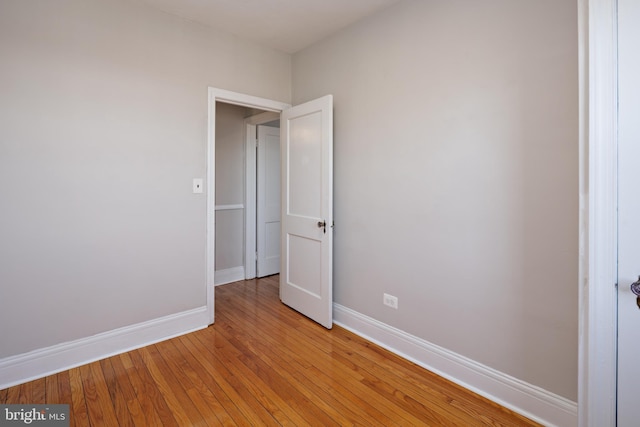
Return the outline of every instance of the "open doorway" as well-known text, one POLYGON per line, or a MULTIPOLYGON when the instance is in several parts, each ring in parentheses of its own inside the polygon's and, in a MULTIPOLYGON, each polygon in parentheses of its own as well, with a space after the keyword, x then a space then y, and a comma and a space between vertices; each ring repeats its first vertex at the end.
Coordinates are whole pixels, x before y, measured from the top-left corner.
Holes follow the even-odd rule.
POLYGON ((225 103, 216 102, 215 188, 215 273, 215 285, 219 285, 278 273, 280 264, 280 168, 279 113, 225 103))
POLYGON ((276 274, 280 271, 280 191, 280 114, 273 112, 265 112, 245 119, 245 181, 246 185, 245 194, 245 278, 249 279, 276 274))
MULTIPOLYGON (((333 191, 333 95, 328 95, 294 106, 276 101, 209 87, 207 171, 207 275, 206 292, 209 323, 213 325, 215 318, 216 238, 216 174, 217 136, 219 128, 216 124, 216 111, 218 103, 223 103, 275 112, 282 113, 281 164, 280 168, 282 180, 281 227, 281 247, 282 264, 280 281, 281 285, 281 301, 329 329, 332 325, 332 293, 333 191)), ((229 208, 220 210, 235 210, 233 203, 217 205, 229 208)))
MULTIPOLYGON (((250 114, 248 109, 242 113, 244 122, 244 116, 253 116, 259 111, 269 111, 279 113, 289 108, 289 104, 267 99, 210 87, 208 91, 208 139, 207 150, 207 216, 206 261, 207 269, 206 294, 208 317, 208 323, 213 324, 215 320, 215 285, 218 281, 216 275, 217 266, 216 259, 216 242, 217 238, 216 227, 217 218, 221 216, 218 212, 229 211, 241 211, 244 219, 244 203, 241 207, 236 203, 219 203, 216 212, 216 200, 221 200, 216 197, 216 185, 217 179, 216 158, 218 141, 216 135, 220 134, 217 124, 217 107, 228 104, 254 110, 250 114)), ((237 274, 240 269, 234 270, 233 266, 219 271, 228 270, 228 274, 237 274)), ((241 174, 244 169, 240 166, 234 170, 239 170, 241 174)), ((238 216, 236 212, 234 220, 238 224, 238 216)), ((221 117, 218 119, 224 122, 225 118, 221 117)))

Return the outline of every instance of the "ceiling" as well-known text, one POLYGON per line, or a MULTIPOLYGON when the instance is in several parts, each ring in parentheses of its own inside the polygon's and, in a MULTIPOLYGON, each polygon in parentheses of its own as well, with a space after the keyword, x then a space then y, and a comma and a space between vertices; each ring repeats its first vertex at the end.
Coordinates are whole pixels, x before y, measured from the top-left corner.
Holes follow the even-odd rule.
POLYGON ((169 13, 222 30, 269 47, 289 53, 294 53, 318 41, 364 17, 400 1, 401 0, 141 0, 146 3, 169 13))

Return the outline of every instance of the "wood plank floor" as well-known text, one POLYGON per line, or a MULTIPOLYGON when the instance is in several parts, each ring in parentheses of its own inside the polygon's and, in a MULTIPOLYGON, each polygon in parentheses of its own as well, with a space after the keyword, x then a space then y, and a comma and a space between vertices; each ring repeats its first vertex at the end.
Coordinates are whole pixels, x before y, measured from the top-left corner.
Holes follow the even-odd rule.
POLYGON ((216 324, 206 329, 0 391, 0 403, 69 403, 72 426, 215 426, 222 425, 260 426, 349 426, 533 426, 537 424, 445 380, 339 327, 328 331, 280 303, 278 296, 278 276, 216 287, 216 324))

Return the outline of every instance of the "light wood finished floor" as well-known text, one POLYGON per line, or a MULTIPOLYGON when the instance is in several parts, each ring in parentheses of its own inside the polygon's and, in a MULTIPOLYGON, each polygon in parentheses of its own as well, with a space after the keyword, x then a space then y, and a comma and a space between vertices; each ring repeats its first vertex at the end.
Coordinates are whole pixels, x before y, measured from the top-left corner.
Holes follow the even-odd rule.
POLYGON ((216 287, 216 324, 206 329, 0 391, 0 403, 70 403, 71 426, 204 426, 233 425, 344 426, 351 425, 374 426, 532 426, 536 424, 441 378, 337 326, 328 331, 280 303, 278 296, 278 276, 216 287))

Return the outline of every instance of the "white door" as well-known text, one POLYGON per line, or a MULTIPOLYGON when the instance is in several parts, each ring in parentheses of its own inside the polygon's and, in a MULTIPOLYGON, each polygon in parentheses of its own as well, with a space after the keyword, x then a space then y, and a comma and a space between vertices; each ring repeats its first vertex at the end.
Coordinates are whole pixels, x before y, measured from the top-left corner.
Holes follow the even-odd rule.
POLYGON ((640 413, 638 409, 638 400, 640 396, 640 308, 637 304, 637 297, 630 290, 631 284, 637 281, 640 274, 640 57, 637 50, 640 43, 640 0, 619 0, 618 4, 619 108, 619 149, 618 162, 619 166, 618 255, 618 395, 617 399, 618 411, 617 418, 619 427, 640 426, 640 413))
POLYGON ((280 129, 261 125, 257 127, 257 141, 257 223, 256 227, 257 233, 256 243, 257 247, 257 277, 263 277, 276 274, 280 271, 280 216, 281 212, 280 201, 280 129))
POLYGON ((333 220, 332 204, 333 146, 333 97, 329 95, 283 111, 281 117, 282 207, 282 256, 280 276, 280 297, 282 302, 328 328, 332 328, 332 254, 333 220))

